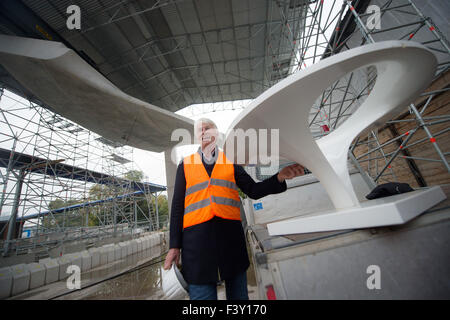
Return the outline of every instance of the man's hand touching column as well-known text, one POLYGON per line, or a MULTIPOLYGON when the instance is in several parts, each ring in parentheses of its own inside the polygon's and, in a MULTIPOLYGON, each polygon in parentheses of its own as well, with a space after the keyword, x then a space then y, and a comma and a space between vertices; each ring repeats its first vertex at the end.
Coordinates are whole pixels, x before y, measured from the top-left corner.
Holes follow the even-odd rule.
POLYGON ((285 167, 281 170, 280 171, 277 176, 278 180, 281 184, 285 179, 291 179, 298 176, 304 175, 304 168, 302 165, 298 164, 292 164, 292 165, 285 167))

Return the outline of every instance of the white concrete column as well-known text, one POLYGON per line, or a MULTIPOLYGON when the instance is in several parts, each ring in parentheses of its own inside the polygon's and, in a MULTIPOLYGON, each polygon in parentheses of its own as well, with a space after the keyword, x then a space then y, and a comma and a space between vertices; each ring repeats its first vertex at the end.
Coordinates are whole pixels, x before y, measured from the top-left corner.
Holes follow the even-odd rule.
POLYGON ((170 218, 171 212, 171 208, 174 189, 175 179, 176 177, 177 165, 171 161, 171 153, 172 149, 169 149, 164 152, 165 158, 166 180, 168 198, 168 202, 169 216, 170 218))

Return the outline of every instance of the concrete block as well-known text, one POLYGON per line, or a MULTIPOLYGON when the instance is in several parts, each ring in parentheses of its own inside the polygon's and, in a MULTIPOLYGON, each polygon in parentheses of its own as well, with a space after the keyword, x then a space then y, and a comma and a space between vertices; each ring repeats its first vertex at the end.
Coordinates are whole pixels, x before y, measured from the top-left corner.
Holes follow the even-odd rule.
POLYGON ((120 260, 122 257, 122 247, 118 244, 117 243, 114 247, 114 252, 115 260, 120 260))
POLYGON ((132 255, 133 253, 133 247, 132 240, 129 240, 127 244, 128 248, 128 255, 132 255))
POLYGON ((67 270, 67 269, 72 263, 72 261, 70 257, 66 255, 62 255, 64 256, 57 258, 57 260, 59 264, 59 280, 67 279, 66 278, 70 275, 66 272, 67 270))
POLYGON ((82 258, 80 253, 76 252, 76 253, 67 254, 66 256, 70 259, 71 259, 71 265, 77 265, 80 269, 81 271, 82 263, 82 258))
POLYGON ((44 266, 46 270, 45 279, 45 285, 55 282, 59 280, 59 271, 60 267, 59 266, 59 262, 55 259, 50 258, 46 258, 39 261, 40 264, 44 265, 44 266))
POLYGON ((155 236, 153 233, 150 238, 151 247, 155 246, 156 245, 155 236))
POLYGON ((41 259, 37 262, 39 263, 42 264, 46 264, 45 263, 52 260, 52 258, 43 258, 45 259, 41 259))
POLYGON ((12 272, 10 267, 5 267, 0 269, 0 299, 4 299, 9 297, 11 295, 13 283, 13 277, 12 272))
POLYGON ((131 240, 129 240, 127 244, 128 246, 128 255, 132 255, 133 253, 133 241, 131 240))
POLYGON ((148 248, 148 237, 146 236, 145 235, 142 239, 143 250, 147 250, 148 248))
POLYGON ((156 242, 155 240, 156 238, 155 239, 155 234, 152 234, 150 237, 152 246, 154 246, 156 242))
POLYGON ((128 241, 123 241, 120 243, 119 244, 122 248, 122 258, 126 258, 124 257, 128 256, 128 241))
POLYGON ((135 251, 136 249, 136 253, 139 252, 139 243, 138 239, 134 239, 135 244, 136 248, 135 251))
POLYGON ((112 245, 108 245, 107 248, 107 262, 110 263, 115 261, 115 248, 113 244, 112 245))
POLYGON ((137 251, 137 242, 134 238, 132 241, 131 239, 132 250, 132 254, 135 254, 137 251))
POLYGON ((142 250, 142 241, 139 237, 139 239, 136 239, 137 245, 137 252, 141 252, 142 250))
POLYGON ((30 283, 29 288, 30 290, 44 285, 45 283, 46 273, 46 269, 44 265, 39 263, 29 263, 31 264, 27 264, 28 271, 30 272, 30 283))
POLYGON ((125 242, 121 242, 120 241, 119 246, 121 249, 121 258, 125 258, 127 255, 127 246, 125 242))
POLYGON ((104 246, 99 248, 100 254, 100 265, 102 265, 107 264, 108 260, 108 247, 107 247, 104 246))
POLYGON ((81 252, 81 261, 82 259, 81 267, 81 271, 84 272, 90 270, 92 266, 92 257, 91 253, 88 252, 90 251, 85 250, 81 252))
POLYGON ((26 291, 29 290, 30 280, 30 273, 27 268, 25 264, 19 264, 11 267, 11 269, 13 277, 13 283, 11 295, 14 296, 21 293, 26 291))
POLYGON ((121 248, 121 257, 124 258, 126 257, 128 253, 127 252, 126 241, 123 241, 119 243, 119 245, 121 248))
POLYGON ((154 239, 153 241, 154 237, 155 236, 151 235, 149 237, 149 242, 150 248, 154 246, 154 239))
POLYGON ((99 248, 91 248, 87 251, 90 253, 91 257, 91 268, 94 268, 100 265, 100 255, 99 248))

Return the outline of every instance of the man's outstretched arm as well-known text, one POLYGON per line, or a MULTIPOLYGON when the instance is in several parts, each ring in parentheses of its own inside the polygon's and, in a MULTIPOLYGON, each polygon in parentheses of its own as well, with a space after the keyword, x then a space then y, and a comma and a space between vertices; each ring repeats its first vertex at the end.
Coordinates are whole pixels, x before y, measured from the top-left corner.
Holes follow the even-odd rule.
POLYGON ((237 186, 248 196, 252 199, 257 199, 261 198, 270 194, 275 194, 280 193, 286 191, 287 187, 285 180, 293 178, 304 174, 304 168, 298 164, 294 164, 286 167, 281 170, 276 174, 269 178, 263 181, 259 182, 255 182, 251 176, 247 174, 247 173, 243 167, 235 164, 234 166, 235 170, 235 178, 237 186))

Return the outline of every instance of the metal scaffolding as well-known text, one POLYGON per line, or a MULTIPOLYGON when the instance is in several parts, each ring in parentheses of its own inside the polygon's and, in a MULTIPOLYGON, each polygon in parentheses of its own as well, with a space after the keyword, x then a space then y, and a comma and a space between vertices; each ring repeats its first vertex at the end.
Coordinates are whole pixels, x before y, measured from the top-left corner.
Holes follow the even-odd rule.
MULTIPOLYGON (((418 41, 434 52, 438 59, 438 66, 435 81, 449 71, 450 59, 449 42, 431 17, 426 16, 412 0, 340 1, 328 1, 278 1, 276 6, 270 6, 267 14, 268 22, 263 27, 267 29, 267 51, 253 67, 263 62, 265 73, 263 87, 267 89, 288 76, 334 54, 369 43, 388 40, 418 41), (373 5, 379 9, 379 22, 373 10, 373 5), (272 23, 273 17, 280 18, 285 23, 272 23)), ((444 83, 440 88, 422 93, 418 100, 419 106, 411 104, 405 114, 386 123, 385 127, 370 131, 368 136, 359 136, 350 148, 349 157, 357 167, 367 172, 376 183, 404 180, 394 168, 408 168, 410 179, 404 182, 411 182, 418 187, 428 187, 425 174, 421 172, 419 162, 428 162, 442 165, 444 172, 450 173, 450 168, 447 158, 449 150, 439 144, 439 139, 445 137, 449 130, 448 126, 442 128, 450 119, 448 111, 436 116, 425 116, 426 109, 440 96, 448 94, 448 83, 444 83), (433 149, 435 157, 414 156, 413 147, 433 149), (396 125, 401 123, 408 124, 402 133, 396 125), (416 134, 422 130, 425 136, 416 134)), ((320 95, 311 109, 309 122, 312 135, 319 138, 333 131, 357 110, 371 92, 377 77, 376 69, 370 66, 364 69, 356 70, 335 82, 320 95)), ((186 116, 193 116, 218 111, 243 109, 253 100, 242 100, 231 103, 217 103, 194 105, 179 111, 186 116)))
POLYGON ((87 241, 127 234, 133 235, 139 230, 157 230, 168 221, 159 221, 157 198, 166 187, 143 181, 133 161, 133 148, 109 141, 58 115, 10 92, 2 89, 0 93, 0 154, 0 187, 2 192, 0 202, 0 230, 3 235, 3 256, 15 253, 26 253, 37 248, 45 253, 56 246, 77 240, 87 241), (21 238, 23 230, 29 230, 29 237, 21 238))
MULTIPOLYGON (((421 108, 412 103, 408 107, 410 115, 409 119, 396 119, 389 121, 383 129, 390 131, 391 138, 386 140, 381 143, 377 132, 371 131, 366 139, 358 138, 354 145, 367 144, 368 151, 358 156, 357 160, 366 167, 368 172, 376 182, 380 182, 385 175, 392 175, 384 181, 398 180, 391 164, 398 158, 405 160, 419 187, 427 187, 426 182, 415 161, 429 161, 439 163, 450 173, 450 167, 446 157, 449 152, 444 153, 438 143, 436 137, 443 135, 448 131, 448 127, 433 134, 430 129, 436 125, 447 123, 450 119, 450 114, 444 114, 437 116, 425 117, 424 112, 436 96, 443 94, 449 89, 445 87, 441 89, 422 93, 420 98, 421 108), (423 143, 430 143, 425 148, 431 146, 434 150, 437 158, 431 158, 415 157, 410 154, 411 147, 423 143), (410 126, 406 132, 399 133, 395 125, 402 122, 408 122, 410 126), (421 129, 427 136, 413 141, 413 137, 421 129), (379 160, 380 159, 384 162, 380 167, 379 160)), ((372 13, 359 14, 353 5, 352 1, 344 1, 344 4, 352 15, 356 24, 356 33, 347 38, 351 43, 358 44, 373 43, 378 41, 395 39, 420 42, 435 53, 438 59, 438 66, 435 77, 435 81, 448 71, 450 64, 450 47, 448 41, 430 17, 426 17, 411 0, 405 1, 377 1, 380 12, 380 23, 378 28, 369 28, 368 19, 372 13), (388 13, 397 20, 405 23, 389 24, 383 23, 383 17, 387 17, 388 13)), ((368 75, 368 81, 367 94, 370 94, 370 90, 374 83, 377 76, 368 75)), ((342 114, 338 112, 336 119, 336 123, 342 114)))

